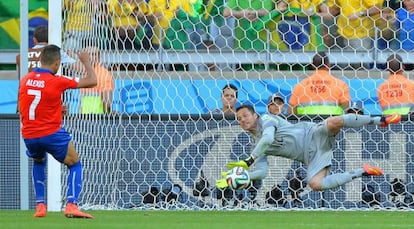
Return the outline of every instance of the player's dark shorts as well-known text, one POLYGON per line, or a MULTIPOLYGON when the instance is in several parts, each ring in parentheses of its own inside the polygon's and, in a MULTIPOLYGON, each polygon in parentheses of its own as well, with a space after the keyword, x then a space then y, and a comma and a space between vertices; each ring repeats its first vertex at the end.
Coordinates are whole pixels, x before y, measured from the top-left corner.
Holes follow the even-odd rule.
POLYGON ((56 132, 50 135, 44 137, 28 139, 24 139, 25 144, 27 148, 26 155, 32 158, 38 159, 42 159, 46 157, 46 153, 50 154, 57 160, 62 163, 66 157, 68 146, 71 140, 71 136, 63 127, 56 132))

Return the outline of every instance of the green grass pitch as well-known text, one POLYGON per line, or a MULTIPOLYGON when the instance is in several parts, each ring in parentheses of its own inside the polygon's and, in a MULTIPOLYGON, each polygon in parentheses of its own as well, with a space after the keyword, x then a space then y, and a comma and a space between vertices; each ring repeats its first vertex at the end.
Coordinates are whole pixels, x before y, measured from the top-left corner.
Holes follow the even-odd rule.
POLYGON ((144 229, 148 228, 161 229, 213 229, 217 228, 224 229, 274 229, 278 228, 289 229, 320 229, 324 228, 335 229, 349 228, 354 229, 369 229, 414 228, 414 212, 406 211, 295 211, 160 211, 141 211, 137 210, 119 211, 86 211, 94 215, 95 219, 71 219, 65 218, 61 212, 49 212, 46 218, 32 218, 34 211, 14 211, 0 210, 0 224, 1 228, 10 229, 16 228, 41 229, 51 228, 92 229, 131 228, 144 229))

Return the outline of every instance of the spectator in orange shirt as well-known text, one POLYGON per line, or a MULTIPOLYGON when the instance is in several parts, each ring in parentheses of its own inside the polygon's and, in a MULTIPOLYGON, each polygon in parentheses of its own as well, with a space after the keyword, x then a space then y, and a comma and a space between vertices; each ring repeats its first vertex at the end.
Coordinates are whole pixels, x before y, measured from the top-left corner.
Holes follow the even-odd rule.
POLYGON ((124 0, 107 0, 108 7, 108 11, 112 19, 112 27, 113 41, 112 48, 121 50, 125 49, 127 50, 136 49, 137 44, 135 42, 137 32, 140 27, 140 21, 143 21, 145 23, 146 18, 145 14, 148 8, 146 1, 124 0))
MULTIPOLYGON (((80 90, 81 98, 81 103, 80 112, 84 114, 100 114, 107 113, 111 112, 112 108, 112 102, 114 86, 113 76, 112 76, 111 72, 102 65, 100 55, 100 50, 96 47, 88 47, 84 49, 90 53, 93 67, 97 77, 97 86, 90 88, 85 88, 80 90)), ((83 69, 76 69, 81 73, 83 72, 83 69)))
POLYGON ((344 113, 344 110, 348 108, 350 100, 349 87, 345 82, 332 76, 329 71, 330 65, 328 56, 323 52, 318 52, 313 58, 313 62, 312 64, 315 69, 314 73, 296 85, 292 91, 291 97, 289 101, 288 114, 307 115, 340 115, 344 113))
POLYGON ((403 74, 405 68, 401 56, 397 54, 393 54, 387 58, 387 70, 391 73, 388 79, 380 85, 377 92, 378 96, 379 103, 381 107, 384 114, 396 113, 401 114, 408 114, 413 106, 414 104, 414 82, 405 77, 403 74))

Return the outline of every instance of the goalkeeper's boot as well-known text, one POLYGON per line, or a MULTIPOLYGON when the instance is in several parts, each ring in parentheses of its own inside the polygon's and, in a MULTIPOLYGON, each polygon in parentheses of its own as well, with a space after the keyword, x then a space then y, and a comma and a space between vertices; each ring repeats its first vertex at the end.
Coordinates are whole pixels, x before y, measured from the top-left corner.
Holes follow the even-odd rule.
POLYGON ((386 116, 382 118, 382 122, 381 126, 384 127, 389 126, 387 125, 392 124, 399 123, 401 120, 401 115, 399 114, 392 114, 387 116, 386 116))
POLYGON ((45 217, 47 212, 47 207, 45 203, 38 203, 36 206, 36 213, 32 216, 35 217, 45 217))
POLYGON ((363 175, 368 176, 379 176, 383 175, 383 173, 382 169, 376 166, 372 166, 367 164, 363 164, 362 167, 363 168, 365 172, 364 171, 363 175))
POLYGON ((72 203, 67 203, 66 208, 64 212, 64 215, 68 218, 84 218, 93 219, 93 216, 91 215, 80 211, 77 205, 72 203))

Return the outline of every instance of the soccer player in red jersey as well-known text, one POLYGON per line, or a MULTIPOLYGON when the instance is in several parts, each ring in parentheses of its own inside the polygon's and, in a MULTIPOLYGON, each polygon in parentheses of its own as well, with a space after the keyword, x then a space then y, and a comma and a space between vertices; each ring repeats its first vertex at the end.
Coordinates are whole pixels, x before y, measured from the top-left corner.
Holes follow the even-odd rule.
POLYGON ((78 55, 80 61, 84 66, 87 73, 85 77, 80 79, 75 77, 71 77, 56 75, 61 64, 61 57, 60 48, 55 45, 47 45, 43 50, 40 56, 41 68, 36 68, 21 80, 19 88, 19 107, 22 126, 22 134, 27 150, 26 154, 34 161, 32 174, 36 198, 36 212, 33 217, 45 217, 47 211, 45 199, 46 161, 46 153, 50 154, 58 161, 66 165, 69 169, 68 182, 67 204, 64 215, 70 218, 93 218, 90 214, 84 213, 78 209, 77 202, 81 190, 82 178, 82 166, 77 152, 71 140, 71 136, 62 126, 62 103, 61 99, 62 95, 66 89, 85 88, 93 87, 97 85, 97 81, 95 73, 91 64, 90 54, 85 52, 79 52, 78 55))

